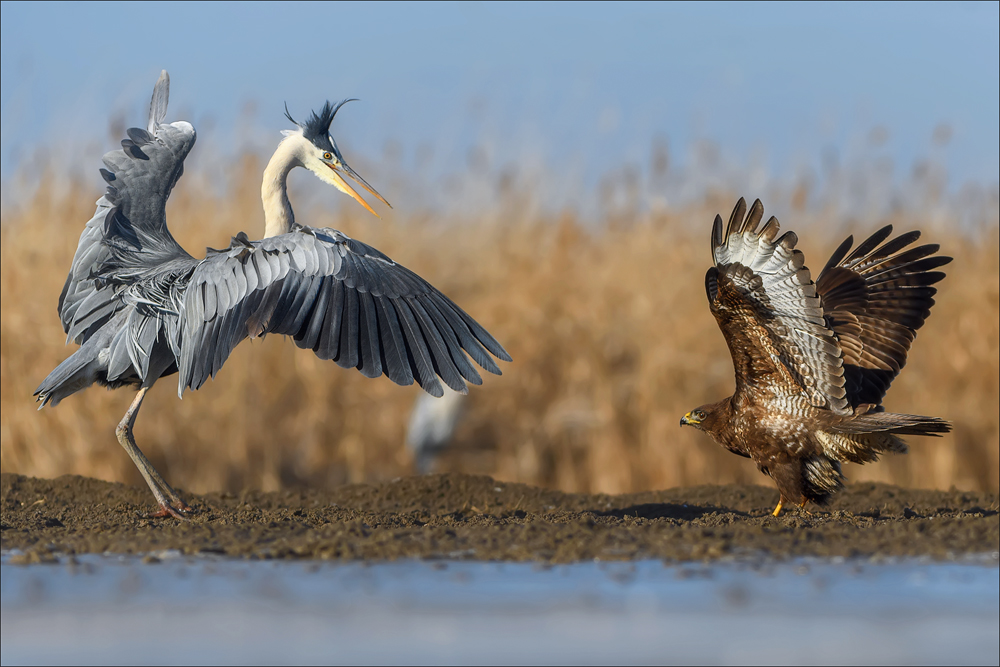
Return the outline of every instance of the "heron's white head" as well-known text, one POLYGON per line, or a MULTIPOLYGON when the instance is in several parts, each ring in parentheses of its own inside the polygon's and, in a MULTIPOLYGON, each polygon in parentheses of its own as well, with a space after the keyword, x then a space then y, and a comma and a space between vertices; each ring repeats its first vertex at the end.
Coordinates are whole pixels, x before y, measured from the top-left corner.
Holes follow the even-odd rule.
POLYGON ((283 131, 285 138, 282 143, 287 145, 299 164, 313 172, 318 177, 356 200, 376 217, 380 217, 344 178, 345 174, 386 205, 392 208, 387 201, 345 162, 329 130, 336 112, 351 99, 347 99, 334 106, 327 101, 318 114, 314 112, 305 122, 300 124, 291 117, 286 107, 286 117, 297 126, 297 129, 283 131))

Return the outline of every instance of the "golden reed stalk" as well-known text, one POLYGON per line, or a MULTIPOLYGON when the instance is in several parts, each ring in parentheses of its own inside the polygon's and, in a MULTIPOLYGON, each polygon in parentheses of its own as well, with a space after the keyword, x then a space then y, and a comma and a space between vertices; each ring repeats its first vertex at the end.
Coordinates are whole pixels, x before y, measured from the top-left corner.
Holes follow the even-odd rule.
MULTIPOLYGON (((766 483, 750 462, 726 452, 697 431, 678 427, 679 417, 694 406, 729 394, 734 376, 726 346, 708 309, 703 287, 712 217, 727 213, 740 192, 685 209, 584 226, 570 215, 538 220, 523 212, 512 194, 498 209, 443 221, 393 210, 380 222, 353 206, 336 215, 296 210, 303 222, 336 227, 373 245, 427 278, 487 327, 514 357, 501 378, 486 377, 484 387, 472 388, 467 412, 442 467, 568 490, 613 493, 699 484, 766 483)), ((367 378, 318 359, 279 336, 240 345, 216 380, 178 402, 175 377, 162 379, 148 396, 137 425, 137 441, 155 465, 176 486, 194 492, 334 484, 391 478, 412 472, 412 463, 403 443, 408 416, 419 389, 367 378)), ((999 491, 998 364, 998 237, 995 219, 981 231, 952 236, 913 215, 887 220, 864 220, 848 231, 816 213, 808 221, 782 220, 783 228, 797 230, 810 267, 818 271, 847 231, 866 235, 888 220, 902 229, 921 228, 952 257, 932 316, 917 337, 907 368, 888 394, 888 410, 940 416, 954 422, 955 432, 940 439, 910 438, 911 453, 845 471, 852 480, 879 480, 908 486, 999 491)), ((133 395, 93 388, 37 413, 31 393, 47 372, 68 355, 55 307, 82 225, 92 214, 98 190, 78 185, 64 191, 43 187, 26 205, 4 213, 2 228, 2 294, 0 466, 2 470, 49 478, 69 473, 142 484, 134 467, 117 443, 113 431, 133 395)), ((177 239, 197 257, 204 246, 222 247, 241 229, 258 238, 263 226, 258 198, 260 162, 247 156, 228 195, 213 194, 187 175, 168 206, 168 218, 177 239)))

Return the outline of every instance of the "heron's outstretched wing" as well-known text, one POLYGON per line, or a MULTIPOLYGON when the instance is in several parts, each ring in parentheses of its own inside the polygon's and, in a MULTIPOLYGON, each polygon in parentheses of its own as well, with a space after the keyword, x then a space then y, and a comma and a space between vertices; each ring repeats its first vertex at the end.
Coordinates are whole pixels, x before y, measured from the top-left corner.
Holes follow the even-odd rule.
POLYGON ((169 91, 169 77, 164 70, 154 88, 146 130, 131 127, 122 143, 122 149, 110 152, 102 158, 106 168, 100 171, 108 186, 105 195, 98 200, 95 214, 82 232, 76 253, 59 301, 59 314, 69 340, 81 343, 112 316, 121 303, 112 298, 113 288, 99 279, 111 259, 117 274, 141 274, 143 270, 167 260, 189 256, 172 237, 166 225, 165 210, 167 198, 183 171, 183 161, 193 146, 197 134, 188 122, 164 123, 169 91))
POLYGON ((827 327, 822 305, 801 252, 794 248, 798 238, 790 231, 778 238, 779 224, 773 216, 759 232, 758 226, 763 216, 763 207, 758 199, 744 219, 746 204, 741 197, 724 232, 721 217, 716 217, 712 238, 712 250, 716 265, 707 272, 706 285, 711 308, 727 340, 736 367, 737 395, 747 390, 772 395, 805 395, 813 406, 828 409, 838 414, 851 414, 846 396, 842 354, 836 335, 827 327))
POLYGON ((890 225, 875 233, 851 252, 854 237, 850 237, 836 250, 815 284, 829 324, 838 337, 843 350, 848 398, 853 407, 865 404, 879 405, 892 381, 905 365, 908 351, 917 331, 923 324, 934 304, 935 284, 946 276, 936 269, 953 261, 950 257, 935 255, 939 248, 937 243, 910 247, 921 235, 916 230, 887 241, 893 231, 890 225))
POLYGON ((448 298, 417 275, 372 248, 334 230, 295 226, 290 233, 251 242, 241 232, 226 251, 214 251, 195 269, 185 295, 179 365, 179 394, 189 387, 195 390, 217 373, 235 346, 245 338, 274 333, 292 336, 299 347, 313 350, 321 359, 332 359, 345 368, 355 367, 370 378, 384 374, 400 385, 418 384, 436 397, 444 394, 437 376, 455 391, 466 392, 465 380, 480 385, 481 378, 462 350, 489 372, 500 375, 500 369, 487 352, 507 362, 512 358, 488 332, 448 298))

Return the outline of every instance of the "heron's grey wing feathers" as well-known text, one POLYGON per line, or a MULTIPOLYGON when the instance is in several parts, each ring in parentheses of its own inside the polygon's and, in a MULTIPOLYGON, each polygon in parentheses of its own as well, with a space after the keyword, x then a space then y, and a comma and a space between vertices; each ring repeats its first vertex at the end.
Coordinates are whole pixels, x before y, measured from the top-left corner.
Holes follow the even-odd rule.
POLYGON ((354 367, 370 378, 385 374, 397 384, 408 385, 415 381, 431 394, 442 395, 439 377, 455 391, 466 392, 465 381, 481 384, 481 377, 466 357, 465 352, 491 373, 501 372, 488 353, 509 362, 510 357, 498 342, 464 311, 421 278, 378 251, 335 230, 296 226, 291 232, 251 243, 241 233, 226 250, 209 256, 196 267, 186 290, 179 360, 179 391, 200 386, 218 371, 235 346, 245 338, 274 333, 292 336, 299 347, 313 350, 320 358, 333 360, 343 367, 354 367))
POLYGON ((162 70, 155 86, 150 105, 150 109, 147 129, 149 133, 155 133, 157 126, 161 124, 165 118, 167 108, 169 99, 169 76, 166 70, 162 70))
POLYGON ((167 198, 183 171, 183 162, 195 142, 196 135, 193 126, 182 121, 164 125, 170 78, 163 72, 154 89, 147 129, 130 128, 121 149, 106 154, 103 159, 106 168, 99 171, 108 185, 106 193, 98 200, 95 214, 83 230, 73 262, 59 301, 59 314, 69 340, 81 343, 118 308, 111 303, 117 278, 133 277, 164 261, 190 257, 173 238, 166 225, 165 210, 167 198), (104 303, 104 308, 94 308, 94 300, 104 303))

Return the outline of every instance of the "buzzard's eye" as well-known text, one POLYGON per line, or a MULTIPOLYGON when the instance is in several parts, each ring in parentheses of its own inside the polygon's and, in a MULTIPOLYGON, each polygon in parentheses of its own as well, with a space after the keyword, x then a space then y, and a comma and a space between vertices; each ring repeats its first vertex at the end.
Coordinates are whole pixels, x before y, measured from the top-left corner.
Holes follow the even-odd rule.
POLYGON ((324 152, 323 158, 326 160, 331 160, 333 156, 332 155, 330 152, 326 152, 325 154, 324 152))
POLYGON ((700 420, 704 420, 707 414, 703 411, 700 410, 696 411, 695 416, 700 420))

